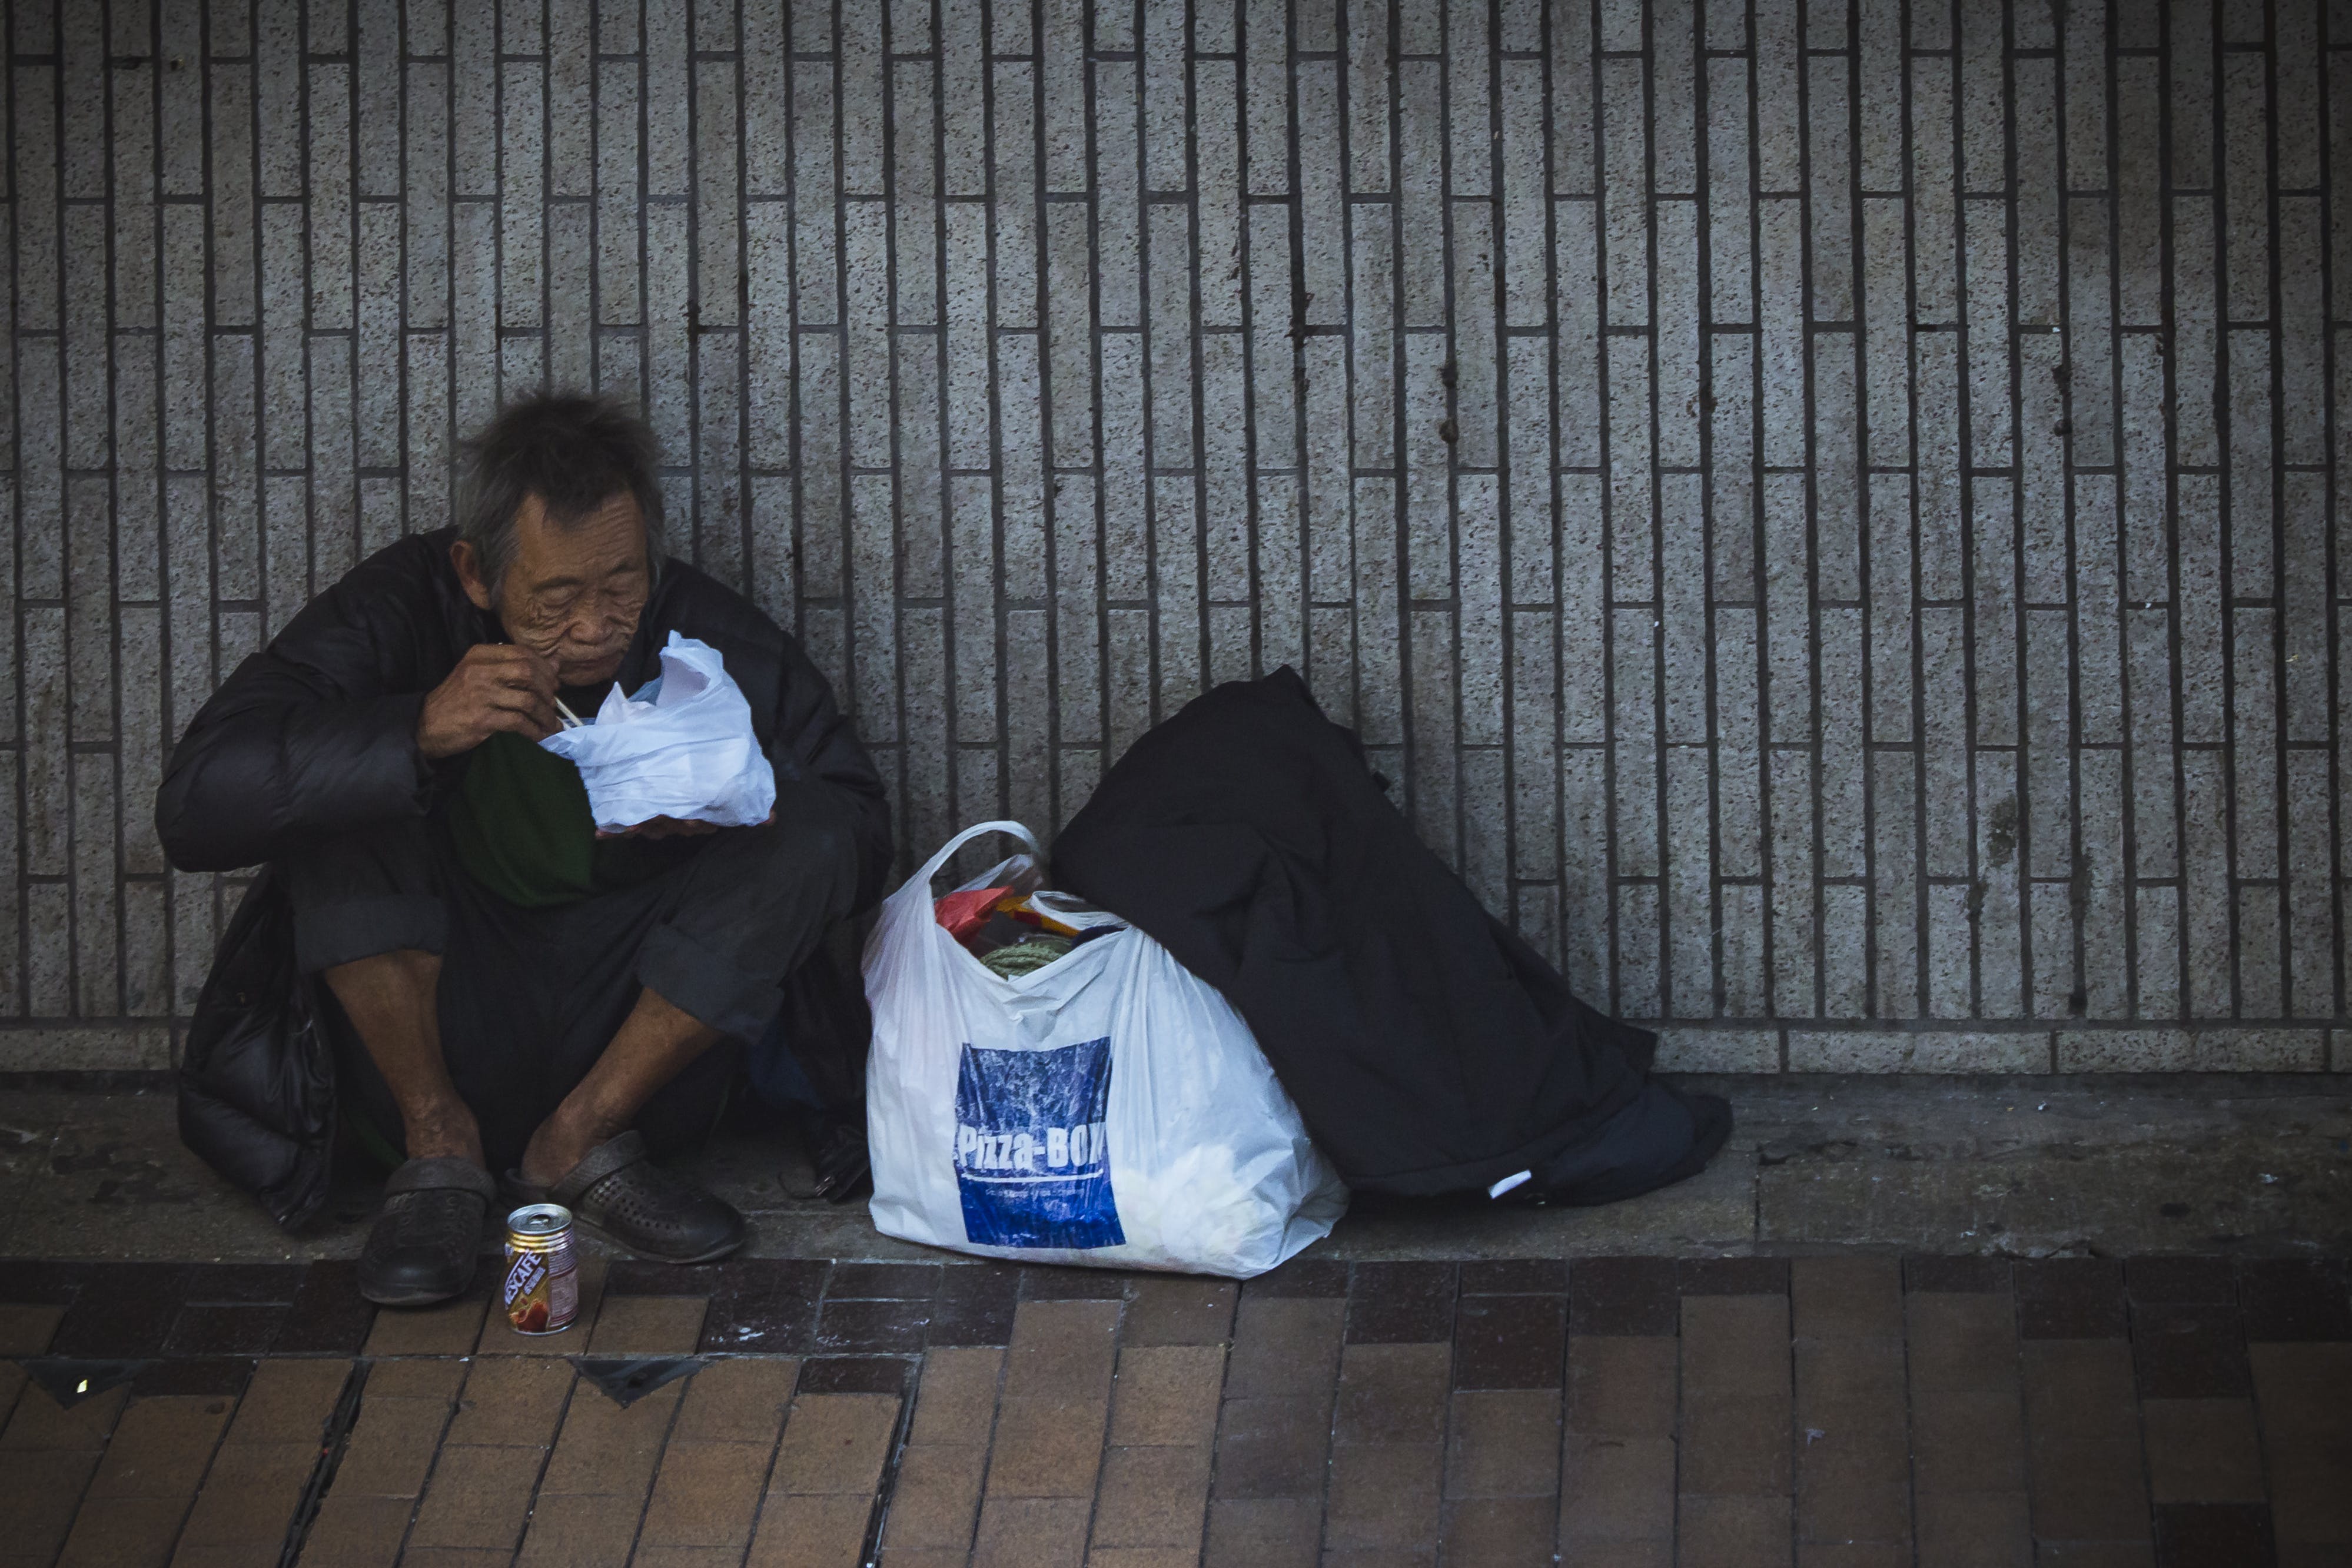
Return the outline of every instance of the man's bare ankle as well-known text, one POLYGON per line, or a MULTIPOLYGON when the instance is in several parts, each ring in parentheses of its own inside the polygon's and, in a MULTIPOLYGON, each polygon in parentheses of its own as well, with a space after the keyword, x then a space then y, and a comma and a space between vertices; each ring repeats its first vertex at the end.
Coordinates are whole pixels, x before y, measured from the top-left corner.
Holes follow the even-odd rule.
POLYGON ((562 1106, 539 1127, 525 1150, 520 1169, 525 1180, 543 1187, 561 1180, 591 1151, 625 1129, 604 1118, 562 1106))
POLYGON ((484 1162, 478 1127, 469 1116, 441 1115, 408 1121, 405 1124, 405 1143, 409 1158, 454 1157, 480 1166, 484 1162))

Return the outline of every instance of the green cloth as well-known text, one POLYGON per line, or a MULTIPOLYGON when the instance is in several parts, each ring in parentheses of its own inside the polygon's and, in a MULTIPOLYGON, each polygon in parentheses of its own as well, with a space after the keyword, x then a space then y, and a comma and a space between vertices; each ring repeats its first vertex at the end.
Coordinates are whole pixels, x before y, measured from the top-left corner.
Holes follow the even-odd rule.
POLYGON ((450 826, 458 861, 477 883, 510 904, 533 909, 563 905, 648 882, 691 852, 694 839, 598 838, 584 785, 574 764, 515 733, 496 733, 471 752, 451 808, 450 826))
POLYGON ((982 956, 982 964, 1003 978, 1011 979, 1042 969, 1069 952, 1075 944, 1072 940, 1051 934, 1039 934, 1020 942, 995 949, 982 956))

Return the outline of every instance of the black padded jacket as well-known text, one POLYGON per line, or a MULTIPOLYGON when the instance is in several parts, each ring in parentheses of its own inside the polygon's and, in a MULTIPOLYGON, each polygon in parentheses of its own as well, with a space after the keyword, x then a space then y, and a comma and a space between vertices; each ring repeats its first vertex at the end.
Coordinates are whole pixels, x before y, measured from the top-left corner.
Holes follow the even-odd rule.
MULTIPOLYGON (((304 608, 265 649, 244 661, 197 713, 172 753, 156 802, 156 826, 169 860, 183 871, 223 870, 276 862, 361 826, 425 814, 462 773, 462 758, 433 764, 416 748, 415 729, 424 700, 474 645, 497 637, 497 623, 467 600, 448 557, 454 529, 407 538, 373 555, 304 608)), ((290 914, 280 881, 265 869, 229 923, 190 1026, 178 1077, 179 1123, 184 1142, 290 1230, 311 1217, 327 1195, 336 1113, 330 1052, 318 1032, 313 997, 294 966, 290 914)), ((892 854, 888 808, 880 777, 820 672, 797 643, 746 599, 689 565, 664 563, 619 675, 628 691, 659 673, 658 653, 673 629, 716 647, 749 701, 756 731, 781 778, 815 777, 850 793, 860 805, 860 908, 877 899, 892 854)))
MULTIPOLYGON (((496 621, 467 600, 448 557, 454 529, 406 538, 370 557, 306 606, 265 649, 244 661, 197 713, 171 755, 156 805, 156 826, 168 859, 182 871, 223 870, 268 862, 362 826, 424 814, 459 767, 425 762, 415 736, 424 700, 474 645, 497 638, 496 621)), ((782 779, 814 775, 859 797, 865 889, 870 902, 890 858, 888 810, 880 778, 822 675, 797 643, 748 600, 688 564, 665 562, 619 674, 627 690, 659 674, 658 653, 673 629, 715 647, 748 700, 758 736, 782 779)))

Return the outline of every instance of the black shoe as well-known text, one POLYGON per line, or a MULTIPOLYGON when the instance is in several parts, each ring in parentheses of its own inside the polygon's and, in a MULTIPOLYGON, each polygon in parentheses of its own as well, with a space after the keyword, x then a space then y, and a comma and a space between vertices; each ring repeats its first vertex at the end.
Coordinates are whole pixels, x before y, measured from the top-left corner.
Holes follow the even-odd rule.
POLYGON ((830 1118, 820 1136, 812 1142, 811 1154, 815 1175, 814 1195, 838 1205, 848 1201, 869 1184, 870 1159, 862 1109, 852 1118, 830 1118))
POLYGON ((487 1171, 458 1157, 409 1159, 386 1181, 384 1204, 366 1239, 356 1269, 360 1292, 366 1300, 383 1306, 417 1308, 461 1295, 471 1279, 495 1184, 487 1171))
POLYGON ((805 1180, 795 1167, 788 1164, 779 1173, 780 1184, 790 1197, 803 1201, 820 1200, 837 1205, 847 1202, 867 1188, 870 1168, 864 1109, 860 1104, 844 1110, 821 1110, 801 1108, 791 1117, 810 1164, 805 1180))
POLYGON ((507 1173, 507 1194, 516 1204, 555 1203, 568 1207, 577 1218, 641 1257, 677 1264, 707 1262, 729 1255, 742 1246, 749 1230, 741 1215, 724 1201, 653 1163, 641 1134, 632 1130, 594 1148, 562 1179, 544 1189, 523 1181, 518 1171, 507 1173))

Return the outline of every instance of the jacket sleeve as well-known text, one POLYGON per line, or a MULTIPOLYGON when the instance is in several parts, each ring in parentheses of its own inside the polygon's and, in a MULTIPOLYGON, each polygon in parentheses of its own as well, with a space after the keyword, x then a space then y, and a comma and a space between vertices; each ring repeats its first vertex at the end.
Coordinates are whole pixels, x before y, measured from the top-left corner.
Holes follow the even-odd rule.
POLYGON ((185 871, 222 870, 271 861, 353 828, 421 814, 432 797, 433 770, 417 748, 415 733, 427 684, 415 665, 414 638, 398 635, 403 584, 388 580, 355 584, 366 565, 305 608, 266 649, 246 659, 197 713, 172 753, 156 802, 156 828, 170 863, 185 871))
POLYGON ((869 755, 837 704, 828 681, 795 641, 786 637, 772 756, 781 778, 792 772, 821 779, 846 792, 856 803, 860 867, 859 909, 878 900, 893 853, 890 812, 883 783, 869 755))

